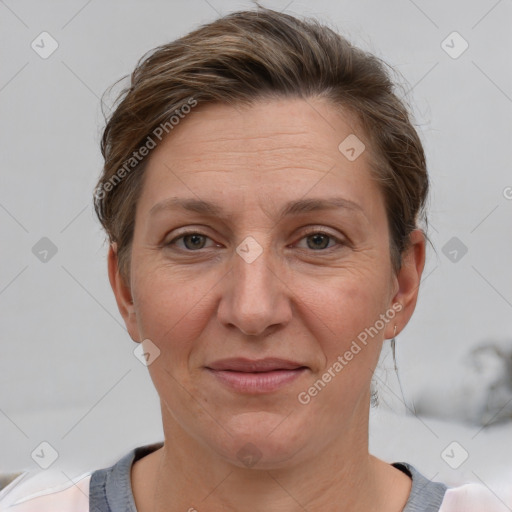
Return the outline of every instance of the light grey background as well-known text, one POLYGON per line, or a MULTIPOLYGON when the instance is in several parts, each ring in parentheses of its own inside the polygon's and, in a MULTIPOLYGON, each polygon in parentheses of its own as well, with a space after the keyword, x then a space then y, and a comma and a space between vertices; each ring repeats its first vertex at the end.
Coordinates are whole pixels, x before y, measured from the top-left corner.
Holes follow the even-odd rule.
MULTIPOLYGON (((1 175, 0 202, 1 255, 0 274, 1 341, 0 372, 0 472, 39 469, 30 454, 45 440, 60 454, 53 467, 70 472, 101 467, 114 462, 132 447, 161 439, 159 402, 145 367, 132 355, 135 347, 125 329, 108 282, 104 236, 92 211, 92 190, 102 166, 99 142, 103 124, 99 98, 109 85, 133 69, 140 55, 228 12, 251 7, 250 2, 221 0, 159 1, 26 1, 0 0, 0 27, 3 39, 0 71, 1 175), (42 59, 30 46, 43 30, 51 34, 60 46, 48 59, 42 59), (31 249, 43 237, 48 237, 59 251, 44 264, 31 249)), ((335 27, 354 43, 377 54, 403 74, 427 155, 432 184, 429 233, 438 254, 430 250, 416 313, 397 341, 400 376, 408 405, 428 389, 443 389, 438 401, 447 413, 445 419, 408 416, 384 353, 380 386, 382 399, 393 405, 393 413, 384 406, 372 412, 371 445, 375 453, 389 460, 407 460, 432 478, 455 482, 467 479, 489 481, 512 466, 512 424, 484 428, 453 421, 448 394, 471 408, 472 396, 459 387, 465 376, 464 358, 473 347, 492 339, 509 348, 512 344, 512 205, 511 134, 512 107, 511 36, 512 6, 510 1, 319 0, 312 2, 262 1, 265 6, 297 15, 313 15, 335 27), (457 469, 450 468, 440 453, 454 440, 469 453, 469 459, 457 469), (456 30, 470 46, 458 59, 448 56, 441 43, 456 30), (456 236, 469 251, 455 263, 443 253, 444 245, 456 236)), ((448 42, 457 51, 461 41, 448 42)))

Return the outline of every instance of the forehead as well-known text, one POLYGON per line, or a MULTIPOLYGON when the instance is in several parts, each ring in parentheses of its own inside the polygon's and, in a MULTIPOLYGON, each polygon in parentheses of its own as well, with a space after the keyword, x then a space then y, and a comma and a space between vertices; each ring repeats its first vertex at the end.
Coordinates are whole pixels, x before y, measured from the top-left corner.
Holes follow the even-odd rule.
POLYGON ((360 152, 366 138, 353 115, 336 110, 330 102, 317 99, 275 99, 255 102, 252 106, 235 107, 223 104, 199 105, 175 127, 150 155, 140 202, 146 214, 157 203, 171 196, 235 204, 241 198, 245 204, 253 198, 261 203, 274 205, 310 194, 315 197, 341 196, 360 205, 366 211, 372 211, 381 198, 369 171, 368 146, 354 159, 347 158, 345 140, 360 152))
POLYGON ((234 152, 238 151, 240 159, 254 151, 267 153, 274 151, 277 157, 293 156, 298 150, 304 158, 310 155, 313 162, 328 164, 332 162, 332 155, 340 156, 338 144, 349 135, 358 133, 360 138, 364 138, 355 116, 347 110, 342 111, 326 100, 318 98, 312 99, 283 98, 279 99, 262 99, 249 106, 245 105, 234 106, 216 103, 199 105, 177 125, 152 155, 152 159, 156 159, 169 148, 179 160, 193 155, 187 154, 194 145, 203 153, 207 152, 212 155, 237 156, 234 152))

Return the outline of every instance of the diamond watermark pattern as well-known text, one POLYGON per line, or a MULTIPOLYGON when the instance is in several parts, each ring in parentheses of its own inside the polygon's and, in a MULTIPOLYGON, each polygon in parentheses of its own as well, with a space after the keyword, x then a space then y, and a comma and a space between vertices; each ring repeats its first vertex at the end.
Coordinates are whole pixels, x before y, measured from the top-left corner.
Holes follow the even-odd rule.
POLYGON ((150 365, 159 357, 161 352, 159 348, 149 339, 146 339, 139 343, 133 352, 135 356, 140 362, 146 366, 150 365))
POLYGON ((453 469, 457 469, 469 458, 469 454, 459 442, 453 441, 443 450, 441 454, 441 458, 453 469))
POLYGON ((43 59, 49 58, 57 49, 59 45, 57 41, 47 32, 43 31, 32 41, 31 46, 34 51, 43 59))
POLYGON ((42 237, 32 248, 32 252, 41 262, 46 263, 52 259, 58 251, 57 247, 48 237, 42 237))
POLYGON ((341 153, 351 162, 356 160, 364 151, 366 147, 364 143, 354 134, 350 134, 339 144, 338 148, 341 153))
POLYGON ((262 455, 261 451, 252 443, 246 443, 237 453, 237 458, 246 466, 250 468, 252 467, 261 459, 262 455))
POLYGON ((454 263, 458 263, 465 255, 468 251, 467 247, 458 237, 453 237, 442 247, 442 251, 448 259, 454 263))
POLYGON ((453 31, 441 42, 441 48, 453 59, 457 59, 466 51, 469 46, 468 42, 464 39, 460 33, 453 31))
POLYGON ((262 253, 263 249, 259 243, 251 236, 247 236, 238 246, 235 251, 249 264, 256 260, 262 253))
POLYGON ((32 451, 31 456, 34 461, 43 469, 47 469, 58 459, 59 455, 57 451, 49 442, 43 441, 32 451))

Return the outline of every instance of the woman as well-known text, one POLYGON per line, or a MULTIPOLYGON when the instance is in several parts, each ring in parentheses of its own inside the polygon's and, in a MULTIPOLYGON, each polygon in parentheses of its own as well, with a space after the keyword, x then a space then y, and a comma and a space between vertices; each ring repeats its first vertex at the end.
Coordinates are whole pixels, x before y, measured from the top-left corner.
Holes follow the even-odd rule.
POLYGON ((161 402, 165 442, 134 449, 112 467, 93 472, 71 487, 20 501, 12 510, 181 511, 262 511, 329 510, 394 512, 472 510, 463 496, 475 503, 473 486, 449 489, 441 482, 431 482, 408 463, 385 463, 368 453, 368 423, 372 377, 384 341, 401 333, 414 312, 425 259, 426 234, 420 226, 428 191, 428 178, 422 145, 382 63, 315 21, 304 21, 262 7, 255 11, 232 13, 156 50, 139 63, 105 129, 102 144, 105 166, 94 195, 96 212, 109 237, 108 274, 119 309, 132 339, 139 344, 161 402))

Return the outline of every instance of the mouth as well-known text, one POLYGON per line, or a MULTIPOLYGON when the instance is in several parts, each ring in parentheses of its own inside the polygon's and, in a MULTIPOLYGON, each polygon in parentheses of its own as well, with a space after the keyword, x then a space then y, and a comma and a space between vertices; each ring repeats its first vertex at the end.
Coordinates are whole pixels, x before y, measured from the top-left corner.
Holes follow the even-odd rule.
POLYGON ((251 394, 268 393, 279 389, 287 385, 309 370, 308 367, 297 362, 274 358, 270 358, 259 360, 253 360, 241 358, 233 358, 214 362, 204 368, 223 385, 237 392, 251 394))

